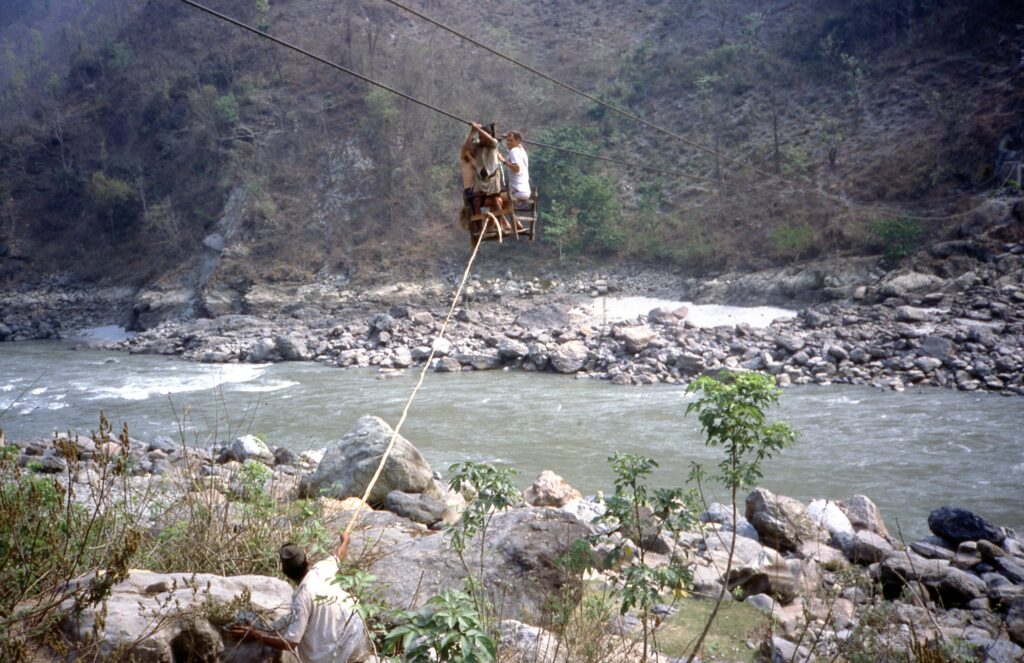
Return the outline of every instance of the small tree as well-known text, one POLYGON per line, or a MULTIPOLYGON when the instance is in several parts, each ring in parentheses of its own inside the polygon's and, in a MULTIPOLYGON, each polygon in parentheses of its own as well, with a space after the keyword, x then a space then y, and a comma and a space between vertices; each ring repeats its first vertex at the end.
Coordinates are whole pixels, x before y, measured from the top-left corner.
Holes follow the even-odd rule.
POLYGON ((512 480, 516 471, 511 468, 497 468, 490 464, 468 461, 452 465, 449 470, 451 474, 449 485, 453 491, 476 493, 469 500, 460 520, 448 529, 452 545, 459 557, 467 574, 467 580, 478 612, 486 615, 486 606, 479 580, 474 574, 465 557, 465 552, 471 539, 478 534, 480 548, 478 574, 483 574, 487 528, 494 513, 514 505, 522 499, 512 480))
POLYGON ((695 500, 680 489, 657 489, 652 492, 647 487, 647 479, 658 465, 653 459, 637 455, 617 452, 608 459, 615 474, 615 492, 607 501, 607 511, 602 519, 617 522, 625 539, 634 541, 639 553, 624 570, 620 613, 625 614, 634 607, 640 610, 643 632, 642 662, 648 659, 649 643, 654 637, 650 617, 664 590, 686 590, 691 578, 689 569, 678 563, 672 554, 668 567, 654 568, 646 566, 645 540, 659 536, 666 531, 676 534, 695 522, 693 505, 695 500))
POLYGON ((544 240, 555 243, 558 249, 560 264, 564 258, 564 248, 574 235, 577 227, 577 212, 566 210, 565 206, 558 201, 553 200, 544 226, 544 240))
MULTIPOLYGON (((687 394, 697 394, 696 399, 687 406, 686 415, 696 411, 707 446, 722 448, 726 454, 718 466, 719 472, 715 477, 729 490, 734 528, 738 518, 737 497, 739 489, 752 486, 762 477, 762 464, 774 454, 792 443, 795 436, 791 428, 783 422, 768 422, 765 413, 766 408, 777 403, 781 392, 770 375, 754 372, 726 373, 719 380, 703 375, 687 387, 687 394)), ((722 588, 710 615, 686 662, 692 663, 700 649, 716 617, 727 590, 736 544, 736 532, 731 539, 722 588)), ((690 478, 701 483, 704 476, 703 468, 694 463, 690 478)))

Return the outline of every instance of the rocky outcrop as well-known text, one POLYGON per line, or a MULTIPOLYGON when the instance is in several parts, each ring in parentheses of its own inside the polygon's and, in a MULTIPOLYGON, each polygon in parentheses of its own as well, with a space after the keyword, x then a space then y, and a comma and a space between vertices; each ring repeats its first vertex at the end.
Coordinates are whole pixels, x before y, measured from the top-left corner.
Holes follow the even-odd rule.
POLYGON ((806 506, 793 498, 778 496, 763 488, 757 488, 746 497, 746 518, 757 531, 762 542, 781 551, 795 551, 806 541, 814 540, 820 536, 820 531, 809 514, 806 506))
MULTIPOLYGON (((92 651, 99 660, 136 660, 157 661, 198 660, 211 661, 223 660, 226 653, 231 651, 231 660, 242 661, 264 660, 273 652, 258 643, 239 643, 226 638, 221 627, 236 616, 226 608, 247 593, 253 608, 272 618, 280 617, 286 612, 292 596, 292 587, 283 580, 260 576, 223 576, 185 573, 161 574, 135 570, 129 573, 127 579, 114 585, 108 598, 99 606, 90 606, 80 613, 74 612, 70 598, 62 607, 61 631, 71 647, 84 653, 92 651)), ((94 578, 86 577, 72 581, 75 586, 88 586, 94 578)))
MULTIPOLYGON (((567 553, 574 542, 589 535, 589 529, 575 517, 554 509, 526 507, 493 514, 484 543, 483 570, 478 568, 480 540, 475 537, 465 558, 471 560, 473 574, 496 605, 502 605, 504 617, 528 621, 541 614, 547 602, 572 580, 558 560, 567 553)), ((359 530, 353 534, 351 554, 357 559, 367 549, 389 550, 370 564, 369 570, 375 575, 388 603, 407 607, 414 598, 417 605, 444 589, 459 586, 467 572, 445 534, 412 529, 396 523, 397 516, 384 512, 375 512, 361 521, 359 530), (386 544, 402 526, 409 534, 397 539, 403 543, 392 547, 386 544)))
POLYGON ((954 544, 959 544, 966 541, 977 541, 982 540, 997 544, 1001 543, 1006 536, 994 525, 980 516, 964 509, 952 507, 943 507, 934 510, 929 514, 928 521, 929 529, 936 535, 954 544))
POLYGON ((530 487, 524 491, 524 500, 528 505, 537 506, 561 507, 572 501, 579 500, 583 497, 581 493, 566 482, 563 478, 548 470, 544 470, 537 478, 530 487))

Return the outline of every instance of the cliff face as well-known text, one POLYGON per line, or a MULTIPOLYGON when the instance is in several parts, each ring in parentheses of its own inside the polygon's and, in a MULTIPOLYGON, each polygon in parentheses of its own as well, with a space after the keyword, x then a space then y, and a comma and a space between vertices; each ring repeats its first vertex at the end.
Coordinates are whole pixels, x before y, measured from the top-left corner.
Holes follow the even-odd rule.
MULTIPOLYGON (((922 0, 794 3, 730 1, 525 3, 512 11, 503 3, 408 0, 417 10, 675 132, 689 144, 636 124, 494 57, 385 2, 342 3, 323 0, 242 3, 210 0, 211 6, 455 114, 522 130, 530 138, 704 178, 696 181, 531 147, 534 179, 541 189, 545 222, 561 226, 566 254, 666 261, 693 271, 784 262, 836 252, 867 253, 880 249, 879 221, 909 213, 944 213, 970 206, 971 194, 1004 184, 997 144, 1022 120, 1021 8, 1017 3, 922 0), (693 142, 720 151, 722 158, 694 148, 693 142)), ((465 257, 466 242, 455 221, 459 203, 456 153, 467 127, 173 2, 53 3, 19 0, 4 11, 0 115, 0 277, 9 282, 58 272, 91 281, 146 283, 187 280, 229 284, 305 279, 323 271, 364 279, 416 274, 465 257)), ((554 242, 501 249, 502 257, 544 264, 558 258, 554 242)), ((919 221, 918 234, 939 237, 943 226, 919 221)))

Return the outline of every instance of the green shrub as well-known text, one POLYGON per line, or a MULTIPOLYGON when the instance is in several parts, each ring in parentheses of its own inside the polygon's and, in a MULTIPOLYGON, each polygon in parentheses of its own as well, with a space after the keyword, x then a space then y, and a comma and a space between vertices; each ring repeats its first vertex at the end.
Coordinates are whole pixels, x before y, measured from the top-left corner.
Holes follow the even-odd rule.
POLYGON ((788 225, 776 228, 771 231, 769 239, 774 256, 797 259, 806 254, 816 243, 818 238, 815 229, 807 223, 796 225, 788 225))
POLYGON ((233 93, 228 93, 217 98, 213 105, 218 126, 223 131, 228 131, 232 129, 239 123, 240 119, 238 101, 233 93))
POLYGON ((871 224, 871 231, 881 244, 884 258, 891 262, 897 261, 908 255, 917 249, 926 235, 926 231, 920 220, 909 217, 893 217, 876 221, 871 224))
POLYGON ((469 595, 459 590, 450 589, 429 599, 424 607, 417 611, 404 614, 407 622, 394 628, 386 637, 385 651, 392 654, 403 652, 405 661, 412 663, 428 662, 485 663, 496 660, 496 647, 493 639, 486 634, 481 617, 469 595))

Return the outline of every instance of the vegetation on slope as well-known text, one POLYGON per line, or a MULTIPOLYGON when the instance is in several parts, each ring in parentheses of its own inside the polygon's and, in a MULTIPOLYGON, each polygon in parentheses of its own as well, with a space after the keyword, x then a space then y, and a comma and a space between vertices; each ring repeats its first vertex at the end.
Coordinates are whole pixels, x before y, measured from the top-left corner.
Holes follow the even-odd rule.
MULTIPOLYGON (((719 157, 638 125, 477 49, 383 2, 210 2, 211 6, 463 117, 518 127, 530 138, 697 176, 697 181, 531 148, 549 243, 507 250, 541 261, 572 254, 664 261, 694 271, 792 261, 830 252, 878 251, 877 222, 898 214, 859 205, 882 202, 897 210, 954 211, 967 191, 993 186, 992 155, 999 137, 1019 121, 1024 88, 1010 52, 1021 8, 999 1, 921 0, 793 3, 692 0, 663 6, 559 2, 525 7, 510 18, 494 7, 435 0, 414 6, 468 34, 726 156, 719 157)), ((70 8, 39 0, 19 0, 4 17, 0 112, 0 257, 4 277, 66 270, 91 279, 154 281, 184 272, 210 233, 223 235, 228 247, 212 278, 230 284, 307 278, 321 270, 360 277, 433 270, 441 260, 462 260, 466 245, 455 221, 459 199, 456 154, 467 127, 268 43, 177 2, 80 2, 70 8)))

